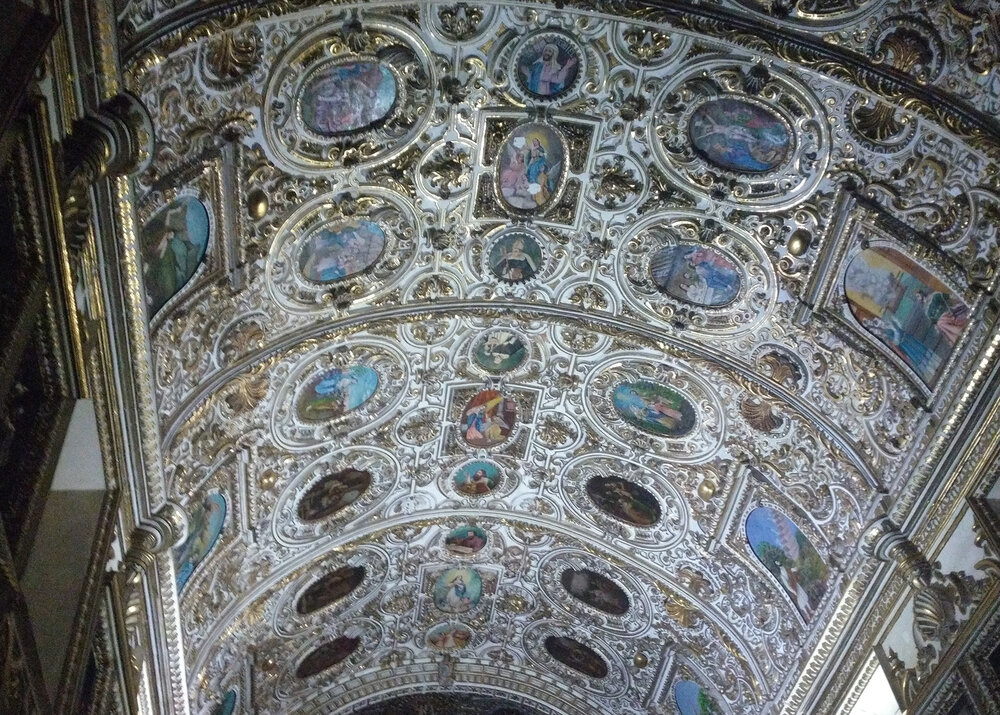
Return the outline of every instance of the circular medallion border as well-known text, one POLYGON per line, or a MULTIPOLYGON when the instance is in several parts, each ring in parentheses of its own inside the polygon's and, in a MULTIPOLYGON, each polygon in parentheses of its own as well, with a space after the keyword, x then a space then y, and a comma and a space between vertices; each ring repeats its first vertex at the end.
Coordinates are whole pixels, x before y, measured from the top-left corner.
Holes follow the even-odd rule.
POLYGON ((534 101, 555 102, 574 94, 582 83, 588 68, 586 54, 581 46, 566 33, 550 29, 543 29, 525 36, 518 41, 510 53, 514 82, 524 96, 534 101))
POLYGON ((482 270, 483 274, 498 282, 511 286, 524 286, 548 277, 551 272, 550 259, 547 249, 547 242, 540 232, 518 227, 503 229, 487 237, 482 254, 483 265, 482 270))
MULTIPOLYGON (((445 470, 438 479, 444 493, 454 496, 463 502, 476 503, 481 503, 500 499, 509 494, 516 485, 517 480, 512 475, 512 471, 507 469, 498 460, 491 458, 474 458, 462 460, 456 467, 445 470), (456 484, 456 478, 467 473, 472 476, 476 473, 471 469, 481 462, 495 467, 497 471, 496 485, 487 492, 473 492, 470 486, 468 491, 460 490, 456 484)), ((487 479, 490 477, 487 471, 487 479)))
POLYGON ((502 375, 518 371, 531 361, 534 346, 528 337, 519 330, 506 327, 494 327, 484 331, 470 340, 467 346, 470 361, 485 373, 492 375, 502 375))
POLYGON ((523 638, 523 647, 530 660, 545 670, 556 673, 590 692, 608 697, 618 696, 626 691, 630 682, 627 669, 621 659, 612 647, 601 641, 595 640, 592 633, 578 625, 571 626, 552 620, 540 620, 532 623, 525 630, 523 638), (601 678, 590 677, 553 658, 544 645, 549 636, 570 638, 584 644, 601 657, 608 669, 608 676, 601 678))

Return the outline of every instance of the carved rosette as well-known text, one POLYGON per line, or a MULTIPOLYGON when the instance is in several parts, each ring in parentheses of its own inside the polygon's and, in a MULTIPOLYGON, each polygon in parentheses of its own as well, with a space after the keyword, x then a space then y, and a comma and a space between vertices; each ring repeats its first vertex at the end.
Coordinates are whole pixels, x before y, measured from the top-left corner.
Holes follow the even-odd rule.
POLYGON ((535 621, 525 629, 523 639, 524 649, 530 659, 539 666, 558 675, 584 690, 607 697, 613 697, 623 693, 630 687, 631 679, 621 656, 607 643, 598 639, 586 628, 578 624, 546 619, 535 621), (602 678, 590 677, 555 659, 544 646, 546 639, 553 636, 571 638, 585 645, 595 652, 607 666, 608 675, 602 678))

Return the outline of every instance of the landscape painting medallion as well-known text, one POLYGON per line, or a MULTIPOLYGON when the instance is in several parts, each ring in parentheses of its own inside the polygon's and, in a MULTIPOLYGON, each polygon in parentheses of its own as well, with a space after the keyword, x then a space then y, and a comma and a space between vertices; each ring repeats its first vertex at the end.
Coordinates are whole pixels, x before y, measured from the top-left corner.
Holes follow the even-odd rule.
POLYGON ((608 674, 608 666, 602 657, 589 647, 572 638, 557 636, 548 636, 544 642, 545 648, 554 659, 572 669, 592 678, 605 678, 608 674))
POLYGON ((498 172, 498 188, 503 201, 513 209, 530 212, 547 205, 557 192, 565 169, 565 153, 563 139, 554 128, 542 123, 528 123, 515 128, 505 140, 500 150, 498 172))
POLYGON ((224 698, 212 711, 212 715, 232 715, 235 710, 237 698, 237 694, 236 691, 231 689, 226 694, 224 698))
POLYGON ((773 170, 785 161, 791 148, 789 131, 784 122, 774 113, 756 104, 733 98, 720 98, 705 102, 696 109, 690 117, 688 129, 689 137, 696 151, 709 161, 723 169, 744 173, 761 173, 773 170))
POLYGON ((652 279, 660 290, 676 299, 700 306, 717 307, 728 305, 739 295, 742 281, 741 273, 735 264, 723 254, 712 247, 687 244, 664 246, 652 256, 649 266, 652 279))
POLYGON ((491 271, 500 280, 514 284, 527 282, 537 274, 542 265, 541 248, 533 235, 523 231, 512 231, 504 234, 495 241, 490 250, 488 264, 491 271))
POLYGON ((353 591, 364 579, 366 573, 363 567, 344 566, 326 574, 310 585, 298 600, 296 608, 299 614, 308 615, 343 598, 353 591))
POLYGON ((618 384, 612 396, 613 406, 625 421, 637 428, 658 435, 668 437, 682 437, 693 429, 696 419, 694 409, 690 402, 674 389, 656 382, 642 380, 618 384))
POLYGON ((445 544, 448 550, 458 555, 469 555, 477 553, 486 545, 487 535, 483 529, 475 525, 465 524, 450 531, 445 540, 445 544))
POLYGON ((504 397, 498 390, 482 390, 471 399, 463 411, 460 422, 461 431, 466 442, 475 447, 491 447, 501 444, 508 438, 516 423, 516 405, 513 399, 504 397))
POLYGON ((392 111, 397 99, 397 83, 392 71, 384 64, 372 61, 354 61, 330 65, 317 72, 307 79, 302 88, 299 99, 299 105, 303 124, 317 134, 329 137, 370 128, 376 125, 392 111))
POLYGON ((491 492, 498 486, 501 476, 500 468, 496 464, 486 461, 475 461, 464 465, 456 471, 453 477, 455 488, 458 492, 468 496, 480 496, 491 492))
POLYGON ((348 468, 324 477, 311 487, 300 500, 297 509, 298 518, 304 521, 314 521, 328 517, 348 507, 359 499, 370 487, 372 480, 370 472, 348 468))
POLYGON ((494 329, 485 334, 476 344, 473 350, 472 357, 477 365, 488 372, 497 374, 511 371, 520 366, 528 356, 528 349, 524 341, 512 331, 501 329, 494 329))
POLYGON ((353 637, 342 636, 321 645, 306 656, 300 663, 296 671, 296 677, 302 679, 307 678, 322 672, 345 660, 357 649, 361 642, 359 638, 353 637))
POLYGON ((331 226, 322 228, 309 235, 303 243, 298 260, 300 272, 306 279, 318 283, 332 283, 364 271, 376 263, 385 248, 386 237, 384 232, 376 223, 366 220, 351 220, 338 221, 331 226))
POLYGON ((361 406, 374 395, 378 384, 378 374, 371 368, 364 365, 355 365, 345 368, 335 368, 326 371, 313 380, 300 396, 298 402, 298 414, 301 419, 308 421, 325 421, 340 417, 361 406))
POLYGON ((441 623, 431 629, 427 634, 427 644, 435 650, 446 651, 458 650, 466 647, 472 639, 473 632, 463 624, 453 623, 441 623))
POLYGON ((569 594, 590 606, 606 613, 616 616, 622 616, 626 614, 629 608, 629 599, 625 592, 616 584, 606 577, 588 569, 565 569, 559 578, 563 586, 569 594))
POLYGON ((931 385, 936 382, 969 321, 969 308, 937 278, 903 253, 887 247, 876 247, 863 249, 849 264, 845 277, 845 291, 850 309, 858 322, 895 354, 918 375, 925 384, 931 385))
POLYGON ((654 495, 643 487, 620 477, 612 476, 594 476, 586 482, 586 492, 597 507, 614 518, 641 527, 648 527, 657 523, 661 516, 661 509, 654 495))
POLYGON ((449 569, 440 575, 436 580, 433 591, 434 604, 441 610, 447 613, 463 613, 478 605, 482 594, 482 580, 477 571, 470 569, 449 569))
POLYGON ((543 34, 534 37, 525 44, 518 54, 516 61, 518 78, 524 90, 534 96, 543 99, 554 99, 573 87, 580 69, 579 51, 568 39, 556 34, 543 34))
POLYGON ((182 590, 196 568, 208 555, 217 541, 223 528, 227 509, 225 498, 220 494, 214 493, 207 496, 198 507, 192 510, 189 520, 187 536, 183 544, 174 551, 174 559, 176 570, 176 581, 178 592, 182 590))
POLYGON ((746 521, 747 538, 752 549, 763 565, 777 579, 805 619, 810 622, 827 591, 829 570, 813 545, 794 523, 783 514, 768 507, 758 507, 751 512, 746 521))
POLYGON ((144 225, 140 234, 143 267, 143 279, 149 316, 153 315, 190 280, 205 256, 209 237, 209 216, 204 204, 192 197, 186 195, 171 202, 144 225))
POLYGON ((716 703, 698 684, 688 680, 679 680, 674 687, 675 699, 680 715, 723 715, 722 711, 716 703))

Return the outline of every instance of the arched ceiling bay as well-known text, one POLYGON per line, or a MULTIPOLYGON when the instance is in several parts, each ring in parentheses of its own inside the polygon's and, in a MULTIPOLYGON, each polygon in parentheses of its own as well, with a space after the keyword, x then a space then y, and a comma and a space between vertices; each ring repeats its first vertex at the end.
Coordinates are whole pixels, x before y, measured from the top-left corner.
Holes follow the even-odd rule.
MULTIPOLYGON (((375 712, 381 703, 432 691, 466 694, 486 712, 687 712, 691 701, 729 713, 796 711, 807 698, 873 568, 859 547, 864 526, 887 504, 912 499, 909 485, 967 394, 967 381, 988 330, 983 297, 995 280, 996 150, 990 120, 971 107, 991 92, 971 55, 960 62, 943 51, 948 36, 881 3, 789 4, 777 26, 758 2, 729 3, 743 15, 561 4, 277 4, 247 11, 132 2, 120 14, 131 87, 153 114, 157 159, 135 182, 138 268, 146 298, 165 476, 155 490, 187 512, 187 537, 172 555, 174 573, 161 581, 177 692, 197 712, 375 712), (876 67, 831 67, 839 47, 871 53, 876 67), (944 108, 929 100, 946 91, 960 100, 944 108)), ((957 32, 972 5, 952 2, 946 31, 957 32)))

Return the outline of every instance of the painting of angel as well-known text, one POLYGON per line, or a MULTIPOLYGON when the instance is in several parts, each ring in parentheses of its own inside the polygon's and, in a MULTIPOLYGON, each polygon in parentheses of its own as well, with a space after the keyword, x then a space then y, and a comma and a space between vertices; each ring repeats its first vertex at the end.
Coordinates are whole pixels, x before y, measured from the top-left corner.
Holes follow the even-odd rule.
POLYGON ((555 194, 562 178, 564 157, 563 140, 555 128, 541 123, 528 123, 516 128, 506 139, 500 152, 499 171, 499 188, 502 199, 511 207, 520 210, 535 210, 547 204, 555 194))
POLYGON ((513 399, 504 397, 498 390, 482 390, 469 401, 462 414, 460 424, 463 437, 468 444, 477 447, 490 447, 503 443, 512 432, 516 421, 516 404, 513 399))
POLYGON ((143 226, 140 236, 143 264, 143 279, 149 316, 153 315, 190 280, 205 257, 209 235, 209 216, 204 204, 192 197, 186 196, 174 200, 143 226))

